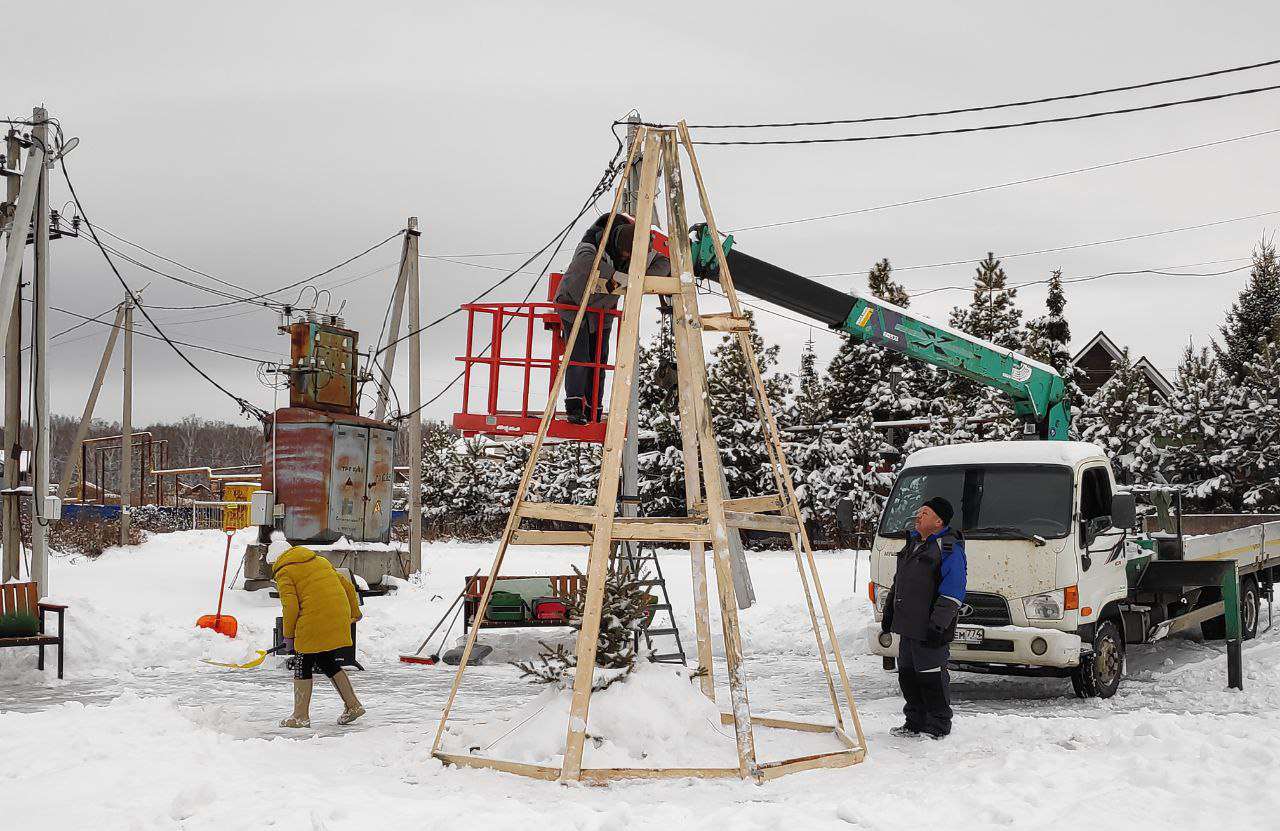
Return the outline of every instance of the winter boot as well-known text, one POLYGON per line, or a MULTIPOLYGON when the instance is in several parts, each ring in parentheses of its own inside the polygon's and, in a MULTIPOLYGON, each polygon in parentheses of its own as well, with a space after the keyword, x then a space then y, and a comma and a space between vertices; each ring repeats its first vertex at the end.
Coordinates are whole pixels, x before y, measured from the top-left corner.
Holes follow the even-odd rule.
POLYGON ((890 729, 890 734, 896 737, 905 738, 912 738, 920 736, 920 732, 916 729, 908 724, 904 724, 890 729))
POLYGON ((360 703, 355 693, 349 677, 344 670, 340 670, 330 679, 341 697, 345 706, 344 711, 338 719, 338 724, 343 725, 349 724, 365 714, 366 710, 360 703))
POLYGON ((927 714, 921 732, 935 739, 941 739, 951 732, 953 713, 950 703, 949 692, 949 677, 945 668, 938 671, 917 673, 918 681, 927 714))
POLYGON ((294 710, 292 715, 280 722, 280 726, 290 728, 310 728, 309 709, 313 686, 313 679, 294 679, 294 710))
POLYGON ((585 408, 585 399, 580 397, 574 397, 565 399, 565 408, 567 419, 571 423, 577 425, 585 425, 587 422, 585 408))

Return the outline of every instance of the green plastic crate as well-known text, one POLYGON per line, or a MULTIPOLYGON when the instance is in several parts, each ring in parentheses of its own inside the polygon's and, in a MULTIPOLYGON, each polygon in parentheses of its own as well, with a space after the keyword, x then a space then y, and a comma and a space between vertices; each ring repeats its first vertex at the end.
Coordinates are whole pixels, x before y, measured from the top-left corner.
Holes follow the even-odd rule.
POLYGON ((495 589, 492 593, 486 612, 486 618, 491 621, 498 622, 517 622, 526 620, 526 605, 520 594, 495 589))

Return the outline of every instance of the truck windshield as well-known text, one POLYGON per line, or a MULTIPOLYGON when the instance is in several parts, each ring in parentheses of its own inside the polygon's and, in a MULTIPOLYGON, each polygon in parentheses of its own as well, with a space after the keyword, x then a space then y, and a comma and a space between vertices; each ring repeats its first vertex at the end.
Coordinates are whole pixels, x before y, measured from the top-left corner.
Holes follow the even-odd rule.
POLYGON ((957 514, 950 524, 972 538, 1018 538, 1034 535, 1049 538, 1066 536, 1069 530, 1072 508, 1072 475, 1069 467, 1016 464, 1012 465, 971 465, 910 468, 899 475, 882 516, 879 534, 889 537, 904 537, 913 524, 914 516, 923 501, 934 496, 942 496, 952 504, 957 514))

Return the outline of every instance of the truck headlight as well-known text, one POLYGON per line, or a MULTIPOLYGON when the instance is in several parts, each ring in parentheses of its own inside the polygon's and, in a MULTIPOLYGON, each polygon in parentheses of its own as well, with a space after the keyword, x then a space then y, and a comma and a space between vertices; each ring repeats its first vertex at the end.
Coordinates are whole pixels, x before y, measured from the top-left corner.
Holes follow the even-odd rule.
POLYGON ((1063 589, 1023 598, 1025 615, 1028 619, 1043 620, 1059 620, 1063 618, 1065 602, 1063 589))
POLYGON ((887 602, 890 590, 886 587, 879 585, 874 585, 875 599, 875 610, 878 615, 882 615, 887 602))

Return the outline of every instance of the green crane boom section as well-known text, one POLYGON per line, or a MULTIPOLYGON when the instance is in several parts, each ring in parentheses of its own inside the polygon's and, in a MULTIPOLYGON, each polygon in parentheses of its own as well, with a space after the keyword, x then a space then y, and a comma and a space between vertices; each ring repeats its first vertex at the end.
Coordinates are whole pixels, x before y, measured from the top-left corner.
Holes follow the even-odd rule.
MULTIPOLYGON (((1067 440, 1070 417, 1063 379, 1055 369, 1014 351, 913 314, 906 310, 873 297, 845 293, 732 249, 733 237, 727 235, 722 244, 735 289, 816 320, 859 339, 999 390, 1010 397, 1016 414, 1024 424, 1026 438, 1067 440)), ((712 240, 704 225, 696 228, 693 246, 696 276, 719 281, 719 266, 712 240)))

